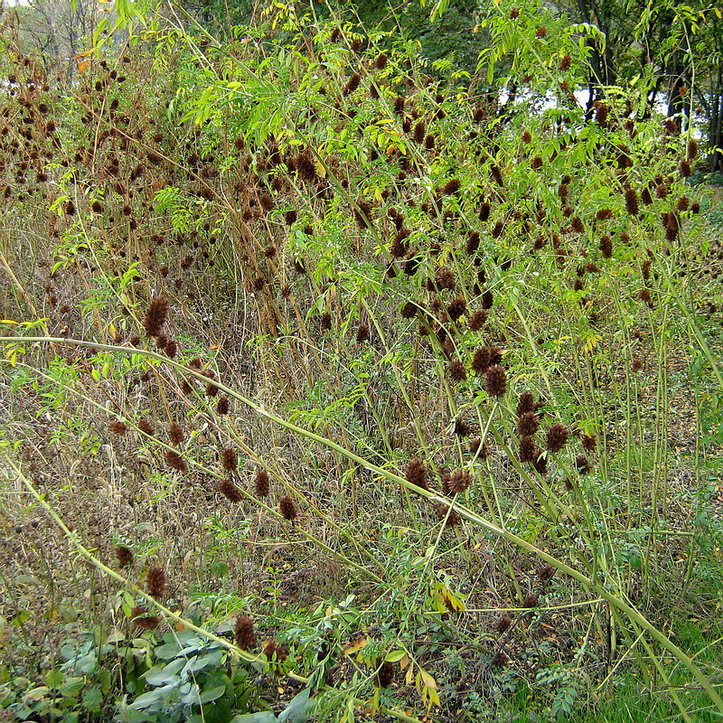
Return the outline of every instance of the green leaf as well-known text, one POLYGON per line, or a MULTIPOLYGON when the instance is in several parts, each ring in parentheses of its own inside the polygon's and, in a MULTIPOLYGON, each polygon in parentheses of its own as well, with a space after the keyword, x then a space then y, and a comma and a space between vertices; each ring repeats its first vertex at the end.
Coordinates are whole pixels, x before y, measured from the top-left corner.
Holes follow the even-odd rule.
POLYGON ((65 680, 59 689, 60 694, 65 697, 73 698, 77 696, 85 685, 85 681, 84 678, 78 677, 70 677, 65 679, 65 680))
POLYGON ((183 669, 187 661, 181 658, 172 661, 172 662, 162 667, 155 667, 143 674, 142 676, 149 685, 156 686, 170 683, 171 681, 178 680, 178 673, 183 669))
POLYGON ((270 712, 257 712, 257 713, 238 715, 233 718, 230 723, 277 723, 278 720, 274 714, 270 712))
POLYGON ((226 689, 226 685, 221 685, 211 689, 203 691, 200 696, 200 700, 202 704, 204 704, 215 700, 221 697, 225 693, 226 689))
POLYGON ((278 717, 278 723, 304 723, 308 720, 315 705, 315 701, 310 698, 310 689, 307 688, 294 697, 288 706, 278 717))

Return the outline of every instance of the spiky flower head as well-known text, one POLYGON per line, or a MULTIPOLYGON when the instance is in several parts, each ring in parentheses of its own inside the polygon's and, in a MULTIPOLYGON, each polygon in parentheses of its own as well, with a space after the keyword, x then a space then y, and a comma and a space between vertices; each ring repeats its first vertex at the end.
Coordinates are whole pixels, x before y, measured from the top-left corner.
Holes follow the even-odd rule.
POLYGON ((122 545, 117 545, 115 549, 115 554, 119 564, 121 568, 132 565, 134 560, 134 556, 132 551, 126 546, 122 545))
POLYGON ((552 453, 558 453, 565 445, 569 436, 569 431, 565 425, 561 423, 555 423, 549 428, 547 436, 547 450, 552 453))
POLYGON ((159 600, 165 596, 166 588, 166 577, 164 569, 158 566, 153 566, 148 569, 146 580, 146 585, 148 593, 155 599, 159 600))
POLYGON ((538 415, 534 412, 526 412, 518 418, 517 429, 517 433, 522 437, 534 435, 538 430, 540 421, 538 415))
POLYGON ((485 374, 485 390, 492 396, 498 398, 504 396, 506 389, 506 374, 504 368, 496 364, 489 367, 485 374))
POLYGON ((230 473, 235 472, 237 468, 238 460, 237 454, 235 450, 231 448, 224 448, 221 453, 221 462, 224 470, 230 473))
POLYGON ((293 500, 290 496, 285 496, 279 499, 279 508, 282 515, 287 521, 293 522, 298 517, 298 512, 295 504, 293 500))
POLYGON ((144 327, 146 332, 149 337, 159 337, 162 333, 163 327, 167 319, 169 304, 166 297, 161 296, 152 298, 144 318, 144 327))
POLYGON ((256 647, 257 642, 252 619, 244 615, 240 615, 236 617, 234 629, 235 640, 238 647, 243 650, 249 651, 256 647))
POLYGON ((449 494, 459 494, 465 491, 470 485, 472 481, 472 476, 467 470, 455 470, 445 481, 445 491, 449 494))
POLYGON ((243 499, 243 495, 236 485, 230 479, 223 479, 219 485, 219 490, 231 503, 238 503, 243 499))

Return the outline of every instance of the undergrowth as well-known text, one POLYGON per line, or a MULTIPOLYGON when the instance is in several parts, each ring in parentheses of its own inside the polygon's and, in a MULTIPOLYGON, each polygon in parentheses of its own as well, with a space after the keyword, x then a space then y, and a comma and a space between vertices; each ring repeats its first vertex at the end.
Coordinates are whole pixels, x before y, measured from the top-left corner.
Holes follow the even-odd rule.
POLYGON ((502 2, 483 20, 491 38, 474 75, 421 57, 415 44, 336 16, 321 20, 278 4, 253 26, 233 26, 220 41, 193 20, 159 8, 144 18, 124 16, 126 41, 98 33, 95 51, 77 59, 77 79, 69 83, 20 51, 13 12, 1 18, 0 173, 3 363, 0 369, 3 514, 0 705, 13 720, 251 721, 375 719, 473 721, 538 717, 583 720, 715 720, 720 713, 721 386, 717 198, 689 181, 700 151, 691 129, 646 107, 647 88, 610 88, 589 114, 573 96, 587 77, 589 44, 604 41, 592 27, 571 25, 532 1, 519 8, 502 2))

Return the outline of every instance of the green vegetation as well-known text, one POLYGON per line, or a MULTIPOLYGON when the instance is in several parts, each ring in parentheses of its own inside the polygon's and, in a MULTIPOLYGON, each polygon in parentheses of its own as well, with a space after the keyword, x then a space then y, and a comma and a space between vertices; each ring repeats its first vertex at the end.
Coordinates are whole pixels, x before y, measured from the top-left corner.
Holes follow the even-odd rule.
POLYGON ((115 4, 75 52, 71 72, 31 48, 32 5, 0 17, 0 473, 0 593, 0 710, 10 720, 260 723, 313 721, 650 720, 715 721, 723 712, 721 681, 723 371, 720 362, 721 201, 691 109, 677 101, 707 94, 699 51, 679 43, 695 20, 698 40, 715 35, 716 10, 669 7, 668 54, 633 82, 624 75, 638 46, 622 47, 622 36, 645 29, 618 8, 614 28, 529 0, 466 11, 463 3, 332 8, 300 3, 248 7, 115 4), (689 86, 671 85, 669 118, 655 102, 673 55, 689 86))

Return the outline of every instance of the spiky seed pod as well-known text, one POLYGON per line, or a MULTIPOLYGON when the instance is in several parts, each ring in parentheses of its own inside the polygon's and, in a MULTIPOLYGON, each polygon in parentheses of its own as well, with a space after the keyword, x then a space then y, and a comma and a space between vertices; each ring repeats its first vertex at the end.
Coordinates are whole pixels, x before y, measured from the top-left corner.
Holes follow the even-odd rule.
POLYGON ((454 427, 453 431, 455 435, 461 437, 470 435, 471 429, 468 423, 461 419, 456 419, 454 423, 454 427))
POLYGON ((154 435, 154 427, 147 419, 143 418, 138 422, 138 427, 140 431, 150 436, 154 435))
POLYGON ((469 450, 471 454, 477 456, 478 459, 483 460, 487 458, 489 451, 486 444, 483 445, 480 437, 476 437, 470 441, 469 446, 469 450))
POLYGON ((397 96, 394 101, 394 110, 395 114, 400 115, 404 114, 405 104, 405 100, 402 96, 397 96))
POLYGON ((524 436, 520 439, 519 448, 519 460, 523 463, 531 463, 535 461, 539 455, 539 450, 532 436, 524 436))
POLYGON ((172 444, 176 446, 182 444, 185 439, 185 435, 181 427, 177 423, 173 422, 169 428, 169 439, 172 444))
POLYGON ((109 431, 114 434, 121 436, 126 434, 128 432, 128 428, 126 424, 119 420, 112 420, 108 426, 109 431))
POLYGON ((590 452, 594 451, 596 447, 597 441, 596 435, 592 434, 591 435, 583 434, 580 437, 582 446, 585 451, 590 452))
POLYGON ((487 320, 488 314, 488 310, 478 310, 471 315, 469 319, 468 324, 469 328, 473 331, 479 331, 483 327, 487 320))
POLYGON ((348 96, 358 89, 361 81, 361 77, 358 73, 354 73, 350 78, 343 90, 343 95, 348 96))
POLYGON ((576 465, 578 472, 582 475, 588 474, 591 470, 591 466, 587 458, 583 455, 578 455, 576 458, 576 465))
POLYGON ((509 14, 509 18, 512 19, 517 19, 519 16, 519 9, 515 7, 514 7, 510 9, 509 14))
POLYGON ((456 178, 448 181, 442 189, 442 195, 454 195, 460 190, 461 186, 461 182, 456 178))
POLYGON ((466 313, 467 307, 466 301, 462 296, 458 296, 449 303, 447 307, 447 312, 449 316, 453 321, 457 321, 462 316, 466 313))
POLYGON ((382 52, 377 57, 375 60, 375 66, 378 70, 382 70, 386 67, 388 60, 387 54, 382 52))
POLYGON ((115 554, 119 564, 121 568, 132 565, 134 561, 134 557, 133 553, 127 546, 121 545, 117 545, 115 549, 115 554))
POLYGON ((297 518, 298 514, 296 506, 293 500, 290 496, 285 496, 279 499, 279 508, 282 515, 287 521, 293 522, 297 518))
POLYGON ((445 491, 449 494, 460 494, 466 490, 470 485, 472 481, 472 477, 470 473, 465 470, 455 470, 445 481, 445 491))
POLYGON ((534 435, 539 428, 540 419, 534 412, 526 412, 519 417, 516 430, 518 435, 522 437, 534 435))
POLYGON ((135 625, 142 630, 147 631, 156 629, 160 623, 160 617, 150 615, 147 608, 136 606, 131 611, 131 616, 135 625))
POLYGON ((368 341, 370 337, 370 330, 369 326, 365 323, 360 323, 357 330, 356 339, 357 343, 362 343, 368 341))
POLYGON ((695 139, 691 138, 688 142, 687 149, 687 154, 688 160, 695 160, 698 154, 698 145, 695 139))
POLYGON ((541 156, 535 156, 531 161, 530 165, 531 169, 536 170, 542 167, 543 165, 543 160, 541 156))
POLYGON ((414 129, 414 139, 417 144, 422 145, 424 141, 426 133, 426 125, 422 119, 415 124, 414 129))
POLYGON ((511 626, 513 622, 512 618, 507 614, 502 614, 495 623, 494 628, 498 633, 502 634, 506 632, 511 626))
POLYGON ((650 308, 654 307, 651 295, 650 290, 646 288, 642 288, 639 293, 639 298, 647 304, 650 308))
POLYGON ((376 676, 379 687, 386 688, 391 686, 394 678, 394 664, 389 661, 385 661, 380 666, 376 673, 376 676))
POLYGON ((485 381, 485 390, 492 396, 498 398, 504 396, 506 389, 506 374, 504 368, 496 364, 489 367, 486 372, 485 381))
POLYGON ((504 181, 501 170, 497 164, 493 164, 490 168, 490 172, 493 179, 500 187, 504 187, 504 181))
POLYGON ((163 348, 165 353, 168 357, 172 359, 176 357, 178 350, 178 345, 176 341, 172 339, 167 339, 165 344, 163 348))
POLYGON ((466 244, 466 250, 467 254, 471 256, 478 250, 480 243, 480 234, 477 232, 471 232, 468 237, 466 244))
POLYGON ((584 233, 584 225, 581 219, 577 215, 571 219, 571 227, 574 232, 579 233, 584 233))
POLYGON ((428 476, 425 463, 421 458, 413 458, 406 464, 404 473, 407 481, 425 490, 429 490, 428 481, 428 476))
POLYGON ((634 216, 638 215, 639 211, 638 200, 636 191, 631 187, 627 187, 625 191, 625 196, 626 208, 629 214, 634 216))
POLYGON ((229 413, 230 409, 230 402, 228 397, 224 395, 218 399, 216 406, 216 413, 220 415, 225 415, 229 413))
POLYGON ((528 609, 532 608, 537 607, 539 600, 539 596, 535 593, 528 593, 523 600, 522 607, 528 609))
POLYGON ((528 144, 532 141, 532 137, 530 132, 528 130, 524 130, 522 134, 522 142, 526 144, 528 144))
POLYGON ((682 196, 677 203, 677 210, 682 212, 688 210, 690 202, 688 196, 682 196))
POLYGON ((554 575, 557 569, 548 563, 537 570, 537 574, 540 580, 544 583, 548 582, 554 575))
POLYGON ((149 337, 158 337, 162 334, 162 330, 167 318, 169 305, 166 297, 161 296, 152 299, 146 312, 144 319, 144 326, 146 333, 149 337))
POLYGON ((230 479, 224 479, 219 484, 219 490, 231 503, 238 503, 243 499, 243 495, 236 485, 230 479))
POLYGON ((548 30, 546 26, 541 26, 536 30, 535 35, 536 38, 544 38, 547 36, 548 30))
POLYGON ((149 595, 158 601, 165 596, 166 588, 166 574, 162 567, 154 566, 148 569, 146 580, 146 587, 149 595))
POLYGON ((687 178, 692 175, 692 171, 690 163, 684 160, 680 162, 679 167, 680 173, 683 178, 687 178))
POLYGON ((402 307, 400 312, 403 318, 408 319, 414 318, 416 316, 418 309, 417 305, 412 302, 406 302, 402 307))
POLYGON ((440 267, 435 274, 435 284, 438 290, 443 290, 445 289, 454 290, 456 286, 455 274, 447 267, 440 267))
POLYGON ((552 453, 558 453, 565 445, 569 436, 569 431, 565 425, 561 423, 554 423, 548 431, 546 443, 547 445, 547 450, 552 453))
POLYGON ((186 473, 188 468, 186 462, 176 450, 166 450, 165 456, 167 465, 174 470, 182 473, 186 473))
POLYGON ((448 366, 448 373, 453 383, 458 383, 462 381, 466 380, 467 376, 466 370, 464 365, 461 361, 453 360, 448 366))
POLYGON ((493 293, 490 289, 486 289, 482 294, 480 302, 483 310, 489 310, 493 305, 494 298, 493 293))
POLYGON ((600 250, 604 258, 609 259, 612 255, 612 241, 609 235, 605 235, 601 237, 599 245, 600 250))
POLYGON ((691 208, 691 212, 695 214, 701 213, 700 212, 701 207, 699 202, 696 201, 692 203, 691 208))
POLYGON ((502 351, 497 347, 480 347, 475 353, 472 364, 473 371, 480 375, 486 373, 489 368, 502 362, 502 351))
POLYGON ((565 55, 561 60, 559 65, 559 69, 564 72, 570 69, 572 59, 570 55, 565 55))
POLYGON ((262 644, 262 651, 268 660, 275 660, 280 662, 286 659, 288 654, 284 647, 273 640, 265 640, 262 644))
POLYGON ((226 448, 222 450, 220 457, 223 469, 227 472, 231 473, 237 471, 238 459, 237 454, 235 450, 231 448, 226 448))
POLYGON ((238 615, 235 620, 234 633, 235 641, 238 647, 243 650, 249 651, 256 647, 257 642, 252 619, 244 615, 238 615))
POLYGON ((437 516, 439 520, 444 521, 446 517, 446 527, 451 527, 459 525, 461 523, 461 519, 458 514, 453 508, 450 512, 448 506, 443 504, 439 504, 436 509, 437 516))
POLYGON ((596 220, 600 221, 612 218, 613 215, 611 209, 600 209, 596 214, 596 220))
POLYGON ((504 651, 498 649, 492 657, 490 662, 493 667, 500 667, 506 664, 509 660, 509 658, 504 651))
POLYGON ((647 186, 642 191, 640 197, 642 202, 647 206, 651 205, 653 201, 650 190, 647 186))
POLYGON ((496 223, 491 232, 492 238, 498 238, 502 235, 504 231, 506 226, 505 222, 500 220, 496 223))
POLYGON ((266 497, 269 495, 270 487, 270 477, 267 471, 260 467, 255 474, 254 483, 257 496, 262 497, 266 497))
POLYGON ((480 209, 478 215, 479 220, 485 223, 488 219, 491 211, 491 206, 489 202, 483 201, 481 204, 480 209))

